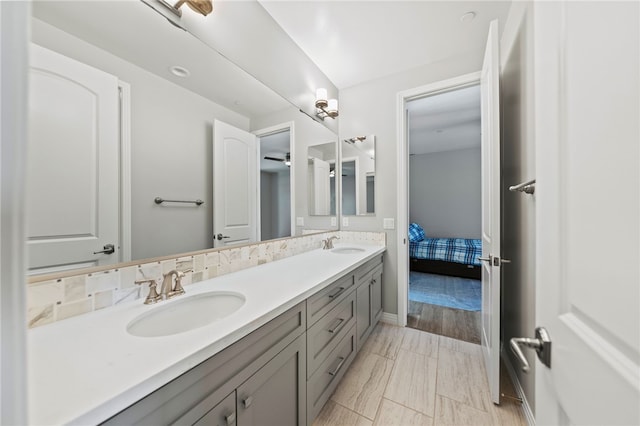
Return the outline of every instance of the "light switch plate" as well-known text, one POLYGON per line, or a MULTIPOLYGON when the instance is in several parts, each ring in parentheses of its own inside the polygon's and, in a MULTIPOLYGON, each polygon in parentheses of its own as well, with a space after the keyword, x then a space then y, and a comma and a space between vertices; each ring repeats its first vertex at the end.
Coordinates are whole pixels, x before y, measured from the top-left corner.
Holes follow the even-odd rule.
POLYGON ((335 217, 331 217, 331 226, 337 226, 337 218, 335 217))
POLYGON ((347 217, 343 217, 342 220, 342 226, 347 227, 349 226, 349 218, 347 217))
POLYGON ((395 222, 394 218, 384 218, 383 221, 383 229, 391 229, 389 230, 395 229, 395 222))
POLYGON ((304 217, 296 217, 296 225, 299 226, 304 226, 304 217))

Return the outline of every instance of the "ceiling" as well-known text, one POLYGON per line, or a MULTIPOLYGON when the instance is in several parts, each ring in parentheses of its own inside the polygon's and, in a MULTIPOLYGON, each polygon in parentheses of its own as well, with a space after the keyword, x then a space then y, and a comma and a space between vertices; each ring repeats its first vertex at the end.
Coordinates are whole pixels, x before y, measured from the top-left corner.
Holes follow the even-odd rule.
MULTIPOLYGON (((480 70, 490 22, 495 19, 505 23, 511 1, 370 1, 258 0, 268 13, 318 66, 340 90, 379 78, 463 55, 471 55, 480 70), (473 19, 462 19, 468 12, 473 12, 473 19)), ((421 154, 480 147, 480 92, 477 86, 412 101, 408 106, 410 117, 410 154, 421 154)))
POLYGON ((302 0, 293 1, 257 0, 272 17, 339 89, 350 87, 364 82, 461 55, 471 55, 481 64, 490 21, 497 18, 501 22, 505 22, 511 1, 324 1, 302 0), (466 12, 475 12, 475 18, 464 22, 461 18, 466 12))
POLYGON ((33 6, 33 16, 159 76, 243 115, 251 117, 259 116, 289 108, 290 103, 192 35, 171 25, 165 18, 140 1, 34 1, 33 6), (191 71, 189 78, 181 78, 172 74, 169 69, 176 64, 191 71))
POLYGON ((275 173, 288 172, 289 168, 284 163, 273 160, 264 159, 265 156, 284 159, 286 154, 290 152, 290 131, 286 131, 280 132, 261 137, 259 138, 260 162, 260 170, 263 172, 275 173))
POLYGON ((407 108, 409 119, 409 154, 423 154, 480 147, 481 127, 480 92, 480 85, 469 87, 414 100, 407 103, 407 108))

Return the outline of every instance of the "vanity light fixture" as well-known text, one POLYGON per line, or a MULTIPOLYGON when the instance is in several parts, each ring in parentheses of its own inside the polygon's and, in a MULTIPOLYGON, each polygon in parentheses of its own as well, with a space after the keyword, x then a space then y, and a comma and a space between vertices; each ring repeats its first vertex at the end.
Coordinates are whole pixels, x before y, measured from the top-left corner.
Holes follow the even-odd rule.
POLYGON ((327 99, 327 90, 323 88, 318 88, 316 91, 316 95, 315 106, 317 110, 316 112, 316 116, 323 120, 327 117, 334 119, 339 115, 338 110, 338 103, 337 99, 327 99))
POLYGON ((358 136, 347 139, 344 139, 344 142, 351 144, 355 144, 357 142, 362 142, 366 140, 368 138, 365 136, 358 136))
POLYGON ((187 4, 192 10, 205 16, 206 16, 213 11, 213 5, 212 0, 180 0, 173 5, 164 0, 156 0, 161 4, 168 9, 173 13, 179 17, 181 17, 182 13, 181 9, 182 5, 187 4))

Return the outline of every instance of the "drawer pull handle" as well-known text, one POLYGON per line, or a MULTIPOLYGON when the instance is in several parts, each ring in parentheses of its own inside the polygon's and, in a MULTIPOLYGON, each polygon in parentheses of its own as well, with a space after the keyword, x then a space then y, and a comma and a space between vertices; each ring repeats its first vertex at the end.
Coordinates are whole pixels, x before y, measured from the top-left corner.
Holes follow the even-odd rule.
POLYGON ((334 298, 338 296, 344 292, 345 288, 346 287, 339 287, 338 291, 336 293, 328 295, 329 298, 334 298))
POLYGON ((245 409, 250 407, 249 406, 252 404, 253 398, 250 396, 249 396, 243 400, 243 405, 245 409))
POLYGON ((334 326, 327 330, 329 333, 333 333, 341 326, 345 319, 339 318, 335 324, 334 326))
POLYGON ((233 412, 226 416, 225 415, 226 424, 230 426, 235 424, 236 417, 236 413, 234 412, 233 412))
POLYGON ((332 376, 333 376, 337 375, 344 363, 346 358, 344 357, 339 357, 339 362, 335 369, 332 370, 334 371, 329 371, 328 374, 332 376))

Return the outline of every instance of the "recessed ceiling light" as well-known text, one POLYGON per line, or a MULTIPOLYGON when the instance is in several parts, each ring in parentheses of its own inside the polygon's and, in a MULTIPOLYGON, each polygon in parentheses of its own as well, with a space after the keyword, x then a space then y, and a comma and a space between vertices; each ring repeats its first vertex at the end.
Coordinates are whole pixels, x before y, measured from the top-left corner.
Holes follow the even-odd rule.
POLYGON ((169 68, 170 72, 176 76, 178 77, 185 78, 190 76, 190 72, 186 68, 179 66, 176 65, 169 68))
POLYGON ((476 15, 476 13, 472 11, 471 11, 462 15, 460 19, 462 21, 460 22, 467 23, 473 21, 476 15))

